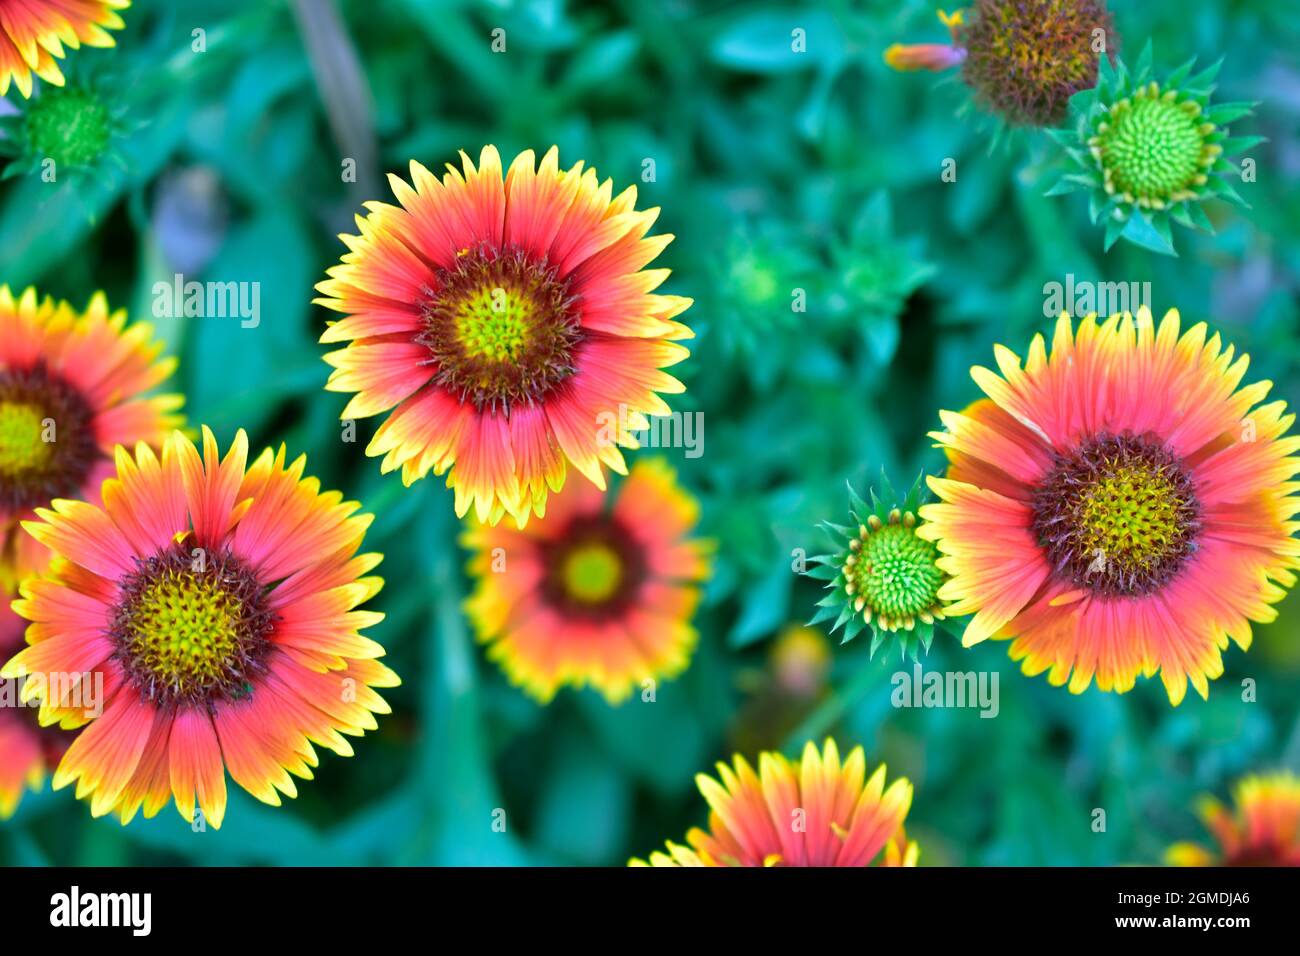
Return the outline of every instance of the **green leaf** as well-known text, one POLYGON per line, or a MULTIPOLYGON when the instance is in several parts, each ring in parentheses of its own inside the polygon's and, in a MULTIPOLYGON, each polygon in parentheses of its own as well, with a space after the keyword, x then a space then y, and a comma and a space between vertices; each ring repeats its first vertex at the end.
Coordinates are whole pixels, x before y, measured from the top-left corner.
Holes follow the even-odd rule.
MULTIPOLYGON (((1068 111, 1071 116, 1077 117, 1077 127, 1075 131, 1076 140, 1087 126, 1089 118, 1098 102, 1101 87, 1092 87, 1075 93, 1068 99, 1068 111)), ((1061 130, 1062 134, 1069 131, 1061 130)))
POLYGON ((687 683, 679 681, 657 683, 654 701, 643 701, 638 693, 618 707, 612 707, 598 694, 589 690, 578 695, 580 708, 590 740, 599 743, 614 761, 635 778, 664 794, 677 795, 692 789, 694 775, 704 767, 707 758, 704 735, 691 703, 687 683))
POLYGON ((426 678, 418 683, 421 732, 412 781, 420 790, 423 819, 412 828, 419 838, 411 843, 408 862, 444 865, 520 865, 528 859, 514 836, 507 815, 505 832, 493 828, 494 814, 505 806, 490 768, 489 740, 481 712, 474 644, 461 611, 461 579, 455 566, 457 553, 445 545, 457 528, 450 491, 427 482, 422 491, 426 505, 412 531, 418 537, 421 562, 407 570, 409 582, 438 595, 421 636, 429 663, 426 678), (456 780, 455 794, 448 795, 444 789, 447 780, 456 780), (465 826, 472 819, 477 825, 465 826))
MULTIPOLYGON (((851 514, 861 522, 864 516, 869 513, 870 509, 866 502, 857 493, 850 482, 846 482, 849 499, 850 509, 851 514)), ((856 529, 847 529, 852 534, 856 534, 856 529)))
POLYGON ((1079 182, 1076 177, 1067 175, 1061 177, 1053 186, 1042 194, 1046 197, 1051 197, 1069 194, 1089 188, 1091 188, 1086 184, 1079 182))
POLYGON ((855 217, 851 233, 852 244, 870 247, 892 243, 894 234, 892 202, 887 191, 877 189, 855 217))
MULTIPOLYGON (((1116 70, 1116 66, 1108 55, 1099 58, 1098 75, 1098 81, 1095 91, 1100 97, 1105 98, 1118 81, 1119 75, 1116 70)), ((1122 61, 1119 62, 1122 69, 1122 61)))
POLYGON ((1203 120, 1221 127, 1243 117, 1250 115, 1258 104, 1254 102, 1242 102, 1229 102, 1216 104, 1203 114, 1203 120))
POLYGON ((1195 75, 1182 84, 1184 90, 1202 92, 1208 94, 1214 90, 1213 84, 1223 63, 1222 57, 1200 73, 1195 75))
MULTIPOLYGON (((205 412, 206 422, 225 435, 240 427, 254 431, 275 415, 286 395, 273 386, 287 385, 286 370, 297 366, 317 367, 316 377, 301 384, 311 392, 322 385, 329 369, 322 364, 313 331, 308 327, 311 291, 317 276, 304 229, 288 208, 265 213, 233 231, 203 276, 204 315, 184 317, 189 399, 205 412), (207 314, 210 304, 225 305, 225 315, 207 314)), ((174 276, 153 276, 154 289, 174 288, 174 276)), ((172 301, 172 314, 180 314, 172 301)), ((184 277, 188 283, 201 277, 184 277)))
MULTIPOLYGON (((1075 129, 1069 128, 1050 128, 1045 131, 1048 137, 1056 143, 1064 147, 1077 147, 1080 140, 1079 132, 1075 129)), ((1080 94, 1075 94, 1071 99, 1071 104, 1077 98, 1080 94)))
POLYGON ((883 500, 886 506, 885 510, 887 511, 898 503, 897 497, 897 493, 885 470, 882 467, 879 482, 880 492, 883 500))
POLYGON ((1210 234, 1214 234, 1215 232, 1212 222, 1206 214, 1200 203, 1195 201, 1187 201, 1186 206, 1189 217, 1197 228, 1210 234))
POLYGON ((888 365, 896 354, 901 337, 900 323, 892 316, 887 317, 878 317, 864 323, 861 329, 863 341, 867 347, 868 353, 877 365, 882 367, 888 365))
MULTIPOLYGON (((792 584, 795 577, 785 557, 781 556, 769 570, 766 576, 746 589, 746 601, 742 612, 727 636, 728 644, 733 647, 743 647, 771 634, 788 620, 792 584)), ((808 576, 818 577, 809 571, 808 576)))
POLYGON ((1118 206, 1119 199, 1101 190, 1093 190, 1089 197, 1089 212, 1091 221, 1095 224, 1111 217, 1112 213, 1118 206))
POLYGON ((629 779, 603 753, 575 739, 551 762, 534 796, 535 806, 531 835, 535 841, 561 859, 581 865, 596 866, 618 855, 626 842, 631 816, 631 788, 629 779))
POLYGON ((1196 62, 1197 57, 1193 56, 1186 61, 1173 71, 1166 79, 1162 87, 1169 89, 1177 89, 1183 87, 1185 82, 1196 62))
MULTIPOLYGON (((1122 58, 1118 58, 1116 64, 1115 70, 1114 89, 1117 91, 1125 91, 1132 88, 1131 78, 1126 63, 1122 58)), ((1103 64, 1109 58, 1103 58, 1103 64)))
POLYGON ((1231 184, 1220 176, 1211 177, 1207 185, 1212 193, 1222 199, 1244 208, 1250 208, 1249 204, 1245 201, 1231 184))
POLYGON ((820 607, 816 614, 807 622, 807 626, 814 626, 836 617, 839 612, 841 604, 837 600, 834 604, 826 606, 820 607))
POLYGON ((1152 42, 1149 37, 1145 43, 1140 54, 1135 67, 1135 77, 1134 82, 1135 86, 1140 86, 1149 81, 1151 75, 1153 55, 1152 42))
POLYGON ((1220 144, 1222 146, 1224 155, 1234 155, 1245 152, 1263 143, 1268 142, 1267 137, 1259 136, 1226 137, 1220 144))
MULTIPOLYGON (((826 581, 834 581, 839 575, 839 566, 819 565, 810 568, 804 572, 805 576, 815 580, 826 581)), ((755 639, 752 636, 750 640, 755 639)))
POLYGON ((1127 219, 1110 217, 1106 220, 1104 236, 1104 251, 1108 252, 1124 231, 1127 224, 1127 219))
POLYGON ((639 38, 631 30, 621 30, 604 35, 583 45, 570 63, 560 85, 565 97, 575 97, 598 90, 602 85, 616 81, 626 75, 641 46, 639 38))
POLYGON ((729 24, 721 30, 711 48, 712 59, 719 64, 736 69, 762 73, 775 73, 797 71, 822 65, 828 60, 835 61, 844 55, 844 36, 830 12, 792 8, 785 10, 761 10, 731 18, 729 24), (803 31, 804 52, 796 52, 796 30, 803 31))
POLYGON ((1177 256, 1168 234, 1167 222, 1161 230, 1141 211, 1137 211, 1129 218, 1122 231, 1123 238, 1134 244, 1163 255, 1177 256))

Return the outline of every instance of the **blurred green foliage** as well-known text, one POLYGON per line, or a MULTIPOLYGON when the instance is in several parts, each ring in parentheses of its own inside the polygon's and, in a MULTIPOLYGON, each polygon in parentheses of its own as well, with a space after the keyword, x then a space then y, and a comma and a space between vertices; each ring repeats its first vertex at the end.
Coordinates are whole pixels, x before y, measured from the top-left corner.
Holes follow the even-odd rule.
POLYGON ((845 480, 865 488, 884 466, 900 485, 943 462, 926 437, 941 408, 959 408, 977 396, 967 368, 1045 328, 1044 282, 1151 281, 1156 313, 1171 306, 1222 331, 1293 406, 1300 400, 1297 281, 1300 276, 1300 33, 1292 11, 1269 0, 1151 0, 1113 5, 1126 50, 1153 38, 1159 65, 1222 57, 1221 97, 1262 102, 1247 133, 1260 134, 1257 182, 1240 187, 1251 210, 1209 204, 1216 235, 1185 234, 1173 259, 1120 243, 1107 255, 1082 203, 1044 197, 1054 156, 1046 136, 1022 134, 993 150, 979 122, 955 115, 966 96, 956 81, 890 72, 880 58, 888 43, 943 39, 931 5, 920 0, 844 0, 817 4, 667 0, 443 2, 396 0, 339 3, 343 31, 333 30, 324 0, 136 0, 115 50, 71 53, 104 75, 125 109, 112 163, 54 185, 27 174, 0 184, 0 280, 83 302, 99 287, 141 319, 152 314, 152 285, 173 276, 261 282, 260 327, 208 320, 160 319, 194 422, 309 453, 309 470, 378 514, 367 545, 386 553, 378 639, 406 683, 388 696, 395 710, 347 761, 328 754, 298 800, 270 809, 235 788, 223 830, 196 834, 169 808, 153 821, 94 821, 69 792, 31 794, 0 832, 0 862, 94 864, 621 864, 706 819, 692 776, 741 745, 787 748, 830 733, 916 783, 908 832, 922 844, 922 864, 1110 864, 1157 861, 1167 843, 1199 835, 1192 799, 1255 767, 1300 764, 1300 600, 1291 598, 1248 655, 1232 649, 1210 696, 1171 709, 1157 681, 1121 697, 1090 690, 1079 697, 1022 675, 995 641, 966 652, 947 634, 938 635, 925 667, 998 672, 1001 710, 894 710, 889 700, 896 655, 868 656, 867 641, 835 648, 827 686, 802 698, 774 686, 769 651, 778 632, 811 616, 820 588, 790 571, 793 549, 826 550, 817 523, 845 513, 845 480), (686 675, 614 710, 595 694, 565 692, 543 709, 509 686, 473 643, 459 608, 467 586, 450 497, 435 478, 407 490, 362 454, 373 420, 346 444, 317 339, 327 315, 310 301, 363 200, 390 198, 382 175, 417 159, 434 168, 489 141, 505 154, 558 144, 564 165, 581 158, 663 211, 658 228, 678 236, 662 258, 675 270, 665 291, 694 296, 692 358, 676 369, 689 387, 673 406, 705 414, 704 455, 672 458, 703 505, 704 532, 720 540, 718 567, 698 617, 701 644, 686 675), (1107 832, 1092 832, 1092 808, 1107 810, 1107 832), (1245 678, 1258 682, 1258 702, 1241 701, 1245 678), (806 53, 791 51, 793 29, 806 30, 806 53), (357 183, 342 181, 347 157, 357 160, 357 183), (506 52, 492 52, 495 28, 505 30, 506 52))

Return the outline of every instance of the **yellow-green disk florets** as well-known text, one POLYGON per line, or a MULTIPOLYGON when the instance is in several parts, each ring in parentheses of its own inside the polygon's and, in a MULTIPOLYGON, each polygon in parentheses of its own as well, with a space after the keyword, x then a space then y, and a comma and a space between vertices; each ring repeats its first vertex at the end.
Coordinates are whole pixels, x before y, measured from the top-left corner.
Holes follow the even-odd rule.
POLYGON ((438 270, 438 288, 428 290, 425 301, 418 303, 424 314, 424 328, 416 340, 430 351, 430 364, 436 368, 435 381, 465 401, 506 412, 515 404, 537 402, 574 372, 574 356, 583 336, 567 281, 557 277, 555 267, 513 246, 501 251, 485 247, 462 250, 453 268, 438 270))
POLYGON ((580 545, 572 550, 566 558, 563 570, 565 586, 572 599, 588 604, 600 604, 609 600, 617 590, 623 575, 622 562, 617 552, 609 545, 599 542, 593 542, 580 545))
POLYGON ((945 576, 936 566, 939 555, 933 543, 919 538, 915 533, 916 517, 911 511, 904 513, 894 508, 886 523, 873 514, 859 529, 858 537, 850 541, 851 552, 845 559, 844 575, 846 593, 851 597, 854 609, 868 623, 874 621, 879 628, 889 631, 912 630, 918 621, 929 625, 944 616, 937 594, 945 576))
POLYGON ((247 696, 254 680, 263 670, 274 619, 266 604, 265 590, 245 565, 231 554, 209 555, 202 550, 178 547, 144 562, 120 584, 122 597, 114 613, 111 637, 125 673, 143 696, 160 704, 184 704, 195 706, 247 696))
POLYGON ((26 474, 44 467, 51 457, 51 444, 42 440, 44 412, 35 405, 27 402, 0 401, 0 473, 10 475, 26 474))
POLYGON ((608 619, 622 614, 635 601, 648 570, 634 534, 626 524, 611 515, 583 515, 571 520, 564 534, 541 546, 546 573, 541 583, 541 591, 545 601, 566 618, 608 619))
POLYGON ((39 364, 28 368, 0 370, 0 513, 15 514, 46 505, 55 498, 79 497, 95 461, 100 457, 93 430, 93 415, 85 396, 39 364))
POLYGON ((1098 124, 1096 135, 1089 138, 1088 145, 1101 170, 1107 194, 1120 194, 1124 201, 1143 207, 1161 209, 1170 204, 1195 197, 1195 187, 1204 185, 1222 147, 1206 139, 1216 131, 1214 124, 1202 122, 1200 105, 1192 100, 1180 100, 1175 90, 1164 91, 1154 81, 1111 106, 1109 118, 1098 124))
POLYGON ((1149 436, 1100 435, 1084 441, 1069 455, 1059 455, 1054 467, 1042 481, 1034 496, 1032 529, 1058 573, 1081 587, 1110 596, 1138 596, 1158 590, 1178 572, 1186 559, 1195 549, 1200 525, 1199 508, 1190 475, 1182 460, 1149 436))

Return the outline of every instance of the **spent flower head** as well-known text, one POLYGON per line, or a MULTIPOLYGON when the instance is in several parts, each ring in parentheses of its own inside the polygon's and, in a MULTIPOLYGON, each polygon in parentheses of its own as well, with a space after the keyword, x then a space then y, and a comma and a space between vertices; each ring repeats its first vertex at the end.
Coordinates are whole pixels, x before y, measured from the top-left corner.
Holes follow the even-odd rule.
POLYGON ((1105 0, 977 0, 971 6, 950 15, 941 9, 937 14, 950 33, 950 44, 891 45, 884 58, 893 69, 941 71, 960 66, 962 79, 979 109, 1014 127, 1044 127, 1064 120, 1070 96, 1096 84, 1099 62, 1113 55, 1118 39, 1105 0))

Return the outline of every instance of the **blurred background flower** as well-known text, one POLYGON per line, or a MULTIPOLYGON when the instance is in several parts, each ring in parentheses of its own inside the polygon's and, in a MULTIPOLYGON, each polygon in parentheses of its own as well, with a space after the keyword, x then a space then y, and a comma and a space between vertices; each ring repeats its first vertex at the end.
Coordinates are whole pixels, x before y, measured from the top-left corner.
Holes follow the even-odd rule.
POLYGON ((604 493, 587 482, 576 480, 552 496, 545 516, 533 518, 524 529, 473 522, 461 540, 474 553, 468 569, 478 584, 465 609, 489 658, 498 661, 510 680, 547 704, 562 685, 593 686, 612 704, 620 704, 636 689, 647 704, 656 700, 658 680, 676 677, 687 667, 699 636, 691 621, 700 596, 699 584, 709 575, 711 542, 689 537, 699 520, 699 503, 677 485, 674 471, 663 459, 641 457, 614 489, 604 493))
POLYGON ((1300 777, 1286 771, 1245 777, 1235 785, 1231 810, 1208 796, 1201 801, 1198 813, 1215 844, 1210 849, 1194 843, 1181 843, 1170 848, 1166 856, 1170 864, 1184 866, 1300 866, 1300 777))

